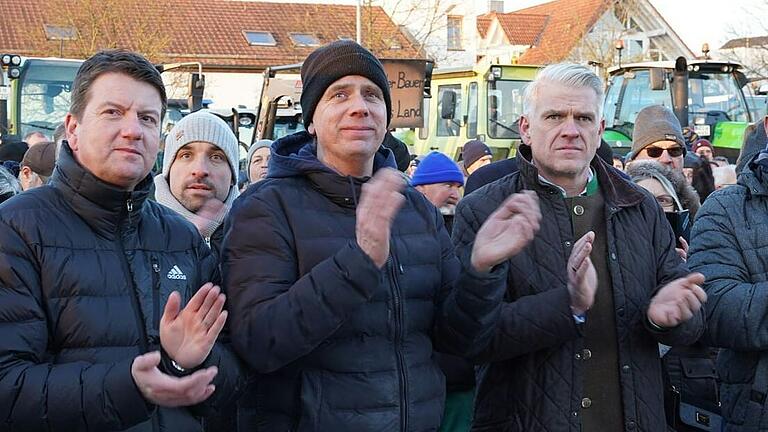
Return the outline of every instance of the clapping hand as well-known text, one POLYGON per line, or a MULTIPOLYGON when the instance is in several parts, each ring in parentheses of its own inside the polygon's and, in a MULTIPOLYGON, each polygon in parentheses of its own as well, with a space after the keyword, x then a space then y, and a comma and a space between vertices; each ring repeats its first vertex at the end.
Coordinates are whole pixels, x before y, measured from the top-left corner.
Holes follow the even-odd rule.
POLYGON ((491 214, 478 231, 476 235, 472 251, 471 263, 475 270, 482 272, 487 272, 494 266, 510 258, 520 252, 534 237, 539 228, 541 216, 537 194, 531 191, 524 192, 512 195, 503 202, 495 212, 491 214))
POLYGON ((571 299, 571 307, 574 314, 581 315, 591 308, 593 304, 597 288, 597 276, 595 268, 590 258, 590 254, 592 250, 595 237, 594 232, 590 231, 581 237, 574 245, 567 263, 568 281, 568 289, 571 299))
POLYGON ((170 357, 181 367, 185 369, 192 369, 202 364, 209 354, 226 321, 227 312, 223 310, 226 296, 220 292, 220 288, 210 283, 206 283, 194 295, 184 309, 180 311, 181 299, 180 294, 174 291, 169 297, 160 324, 160 341, 163 348, 170 357))
POLYGON ((664 328, 672 328, 692 318, 707 300, 707 295, 701 287, 705 280, 704 276, 700 273, 692 273, 687 276, 673 281, 661 288, 651 300, 647 313, 647 317, 651 323, 664 328))
POLYGON ((395 217, 405 201, 402 191, 406 186, 406 182, 402 175, 393 169, 385 168, 377 171, 373 178, 363 185, 360 200, 356 210, 356 239, 359 246, 371 259, 378 268, 383 267, 389 255, 389 246, 391 227, 395 217))

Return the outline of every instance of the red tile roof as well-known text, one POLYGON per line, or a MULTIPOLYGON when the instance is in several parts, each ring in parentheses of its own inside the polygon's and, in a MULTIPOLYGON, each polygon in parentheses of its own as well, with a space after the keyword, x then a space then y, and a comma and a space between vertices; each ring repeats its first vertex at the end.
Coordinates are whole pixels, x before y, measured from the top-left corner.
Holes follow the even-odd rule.
POLYGON ((610 5, 610 0, 558 0, 513 12, 513 14, 523 14, 548 15, 549 19, 539 37, 538 43, 527 51, 520 57, 519 62, 525 64, 546 64, 564 60, 577 44, 593 26, 603 13, 607 11, 610 5))
MULTIPOLYGON (((355 38, 355 6, 316 4, 278 3, 223 0, 159 0, 152 2, 126 0, 122 2, 125 9, 123 26, 116 22, 116 27, 125 29, 116 39, 114 46, 130 49, 141 50, 132 34, 142 33, 140 22, 149 23, 149 28, 157 28, 157 39, 168 38, 168 43, 159 50, 161 58, 153 58, 152 61, 199 61, 208 69, 261 69, 270 66, 300 62, 317 47, 296 47, 289 37, 289 33, 311 33, 323 44, 337 40, 341 37, 355 38), (245 38, 243 31, 266 31, 272 33, 277 46, 250 46, 245 38)), ((0 26, 0 52, 12 52, 24 55, 58 55, 59 42, 46 40, 43 30, 44 24, 64 24, 45 12, 51 9, 50 0, 1 0, 0 13, 5 25, 0 26)), ((419 51, 398 28, 381 7, 363 8, 362 29, 364 43, 381 58, 419 58, 419 51), (399 45, 402 49, 391 49, 392 45, 399 45), (373 41, 365 39, 373 33, 373 41)), ((96 0, 58 0, 60 4, 77 5, 96 5, 101 3, 96 0)), ((74 57, 76 41, 65 41, 64 46, 64 57, 74 57)), ((110 46, 102 42, 101 47, 110 46)))
POLYGON ((477 30, 481 38, 486 38, 489 28, 494 18, 497 14, 494 12, 482 15, 479 15, 476 19, 477 30))
POLYGON ((546 26, 550 19, 550 15, 538 14, 516 13, 508 13, 506 14, 500 14, 497 16, 500 26, 506 35, 512 45, 533 45, 537 44, 546 26))

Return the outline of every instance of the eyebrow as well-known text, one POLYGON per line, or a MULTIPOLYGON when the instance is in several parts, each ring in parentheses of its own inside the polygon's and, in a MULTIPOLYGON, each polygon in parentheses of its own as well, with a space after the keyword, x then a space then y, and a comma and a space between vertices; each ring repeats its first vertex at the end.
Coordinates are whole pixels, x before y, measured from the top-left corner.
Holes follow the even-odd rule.
MULTIPOLYGON (((352 83, 342 83, 340 84, 334 84, 329 87, 326 91, 326 93, 332 93, 341 90, 348 90, 355 87, 356 85, 352 83)), ((365 83, 360 86, 362 90, 372 90, 376 92, 380 95, 383 95, 383 91, 377 86, 378 85, 365 83)))
POLYGON ((149 110, 142 110, 137 112, 140 114, 145 114, 143 115, 150 114, 154 115, 160 119, 161 115, 160 116, 160 111, 152 109, 147 109, 149 110))
MULTIPOLYGON (((105 108, 112 107, 117 108, 121 110, 127 110, 127 107, 119 103, 112 101, 107 101, 97 106, 97 109, 100 111, 105 108)), ((145 109, 136 111, 139 114, 153 114, 160 118, 160 111, 153 109, 145 109)))
POLYGON ((581 116, 585 117, 596 118, 597 116, 598 115, 594 112, 579 112, 575 111, 574 114, 575 117, 581 117, 581 116))
POLYGON ((347 83, 344 83, 340 84, 334 84, 328 87, 327 91, 325 92, 334 92, 340 90, 346 90, 353 86, 352 85, 352 84, 347 83))
MULTIPOLYGON (((542 116, 545 117, 554 114, 562 115, 563 116, 567 116, 569 110, 562 110, 550 109, 552 110, 547 110, 542 113, 542 116)), ((589 112, 573 111, 574 117, 580 117, 584 116, 592 118, 596 118, 597 114, 593 112, 589 112)))
POLYGON ((561 115, 565 115, 563 110, 547 110, 542 113, 542 117, 546 117, 550 115, 556 114, 561 115))

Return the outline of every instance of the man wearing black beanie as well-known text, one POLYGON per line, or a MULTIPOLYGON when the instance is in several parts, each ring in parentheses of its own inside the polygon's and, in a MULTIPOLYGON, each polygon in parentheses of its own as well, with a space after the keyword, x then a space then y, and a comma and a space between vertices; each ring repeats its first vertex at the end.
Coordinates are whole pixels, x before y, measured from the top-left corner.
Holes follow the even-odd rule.
POLYGON ((445 395, 444 378, 435 360, 435 349, 460 355, 473 341, 488 342, 491 335, 474 331, 496 313, 504 287, 504 262, 525 247, 538 228, 538 201, 529 194, 512 195, 504 210, 491 214, 472 245, 457 251, 467 258, 464 269, 458 261, 439 212, 395 170, 394 154, 381 145, 391 116, 389 85, 381 63, 369 51, 352 41, 338 41, 317 49, 305 61, 301 71, 303 90, 301 101, 307 130, 275 140, 267 178, 249 188, 234 205, 227 222, 222 266, 228 291, 233 345, 255 374, 257 385, 244 400, 239 419, 242 429, 318 431, 435 431, 440 425, 445 395))

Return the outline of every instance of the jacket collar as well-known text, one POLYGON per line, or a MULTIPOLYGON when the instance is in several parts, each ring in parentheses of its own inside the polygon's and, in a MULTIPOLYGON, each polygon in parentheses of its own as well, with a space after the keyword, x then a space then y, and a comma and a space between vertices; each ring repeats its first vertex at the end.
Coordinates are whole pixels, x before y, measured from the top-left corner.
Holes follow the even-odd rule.
MULTIPOLYGON (((618 207, 629 207, 637 205, 645 199, 645 195, 636 186, 609 167, 596 155, 589 164, 597 175, 599 187, 607 204, 618 207)), ((521 143, 518 149, 519 168, 523 184, 528 189, 543 192, 554 190, 552 186, 544 184, 538 180, 539 176, 537 167, 532 163, 532 155, 530 146, 521 143)))
MULTIPOLYGON (((363 177, 343 176, 325 165, 317 159, 317 145, 314 137, 305 131, 281 138, 273 143, 273 154, 268 173, 268 178, 295 177, 306 177, 314 188, 338 205, 350 208, 355 208, 359 199, 362 186, 371 177, 363 177)), ((390 149, 381 146, 374 155, 373 172, 385 167, 396 168, 395 159, 390 149)))
POLYGON ((742 171, 738 174, 737 183, 747 188, 751 195, 760 196, 764 196, 768 195, 768 151, 764 150, 754 155, 745 165, 742 171))
POLYGON ((65 141, 62 145, 50 183, 53 187, 61 192, 74 211, 100 235, 113 240, 117 238, 119 228, 134 228, 140 220, 141 210, 144 205, 152 186, 152 178, 150 174, 139 183, 133 191, 127 191, 104 181, 98 178, 76 161, 68 145, 65 141))

